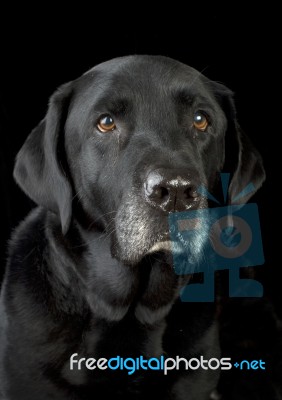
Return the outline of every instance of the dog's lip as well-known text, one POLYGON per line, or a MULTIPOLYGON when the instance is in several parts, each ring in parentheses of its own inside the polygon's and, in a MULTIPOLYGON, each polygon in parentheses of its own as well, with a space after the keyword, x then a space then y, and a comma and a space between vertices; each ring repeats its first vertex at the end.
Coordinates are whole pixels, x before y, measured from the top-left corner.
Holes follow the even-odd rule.
POLYGON ((170 238, 169 232, 167 231, 163 233, 159 235, 158 235, 147 251, 146 253, 149 254, 162 251, 170 252, 171 254, 172 250, 172 247, 173 243, 170 238))
POLYGON ((152 246, 147 252, 147 254, 150 254, 162 251, 165 251, 172 252, 172 248, 173 242, 170 240, 162 240, 155 242, 152 246))

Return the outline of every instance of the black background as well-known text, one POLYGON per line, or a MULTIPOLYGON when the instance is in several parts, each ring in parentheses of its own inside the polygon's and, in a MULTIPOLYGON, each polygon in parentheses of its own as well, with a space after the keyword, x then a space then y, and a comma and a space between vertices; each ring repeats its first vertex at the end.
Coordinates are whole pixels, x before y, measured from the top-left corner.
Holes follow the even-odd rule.
POLYGON ((278 62, 280 49, 278 11, 271 4, 247 10, 227 1, 224 9, 216 2, 208 7, 204 3, 162 6, 153 12, 150 5, 133 3, 129 7, 122 3, 116 5, 117 11, 108 4, 93 9, 81 6, 75 9, 61 12, 57 9, 40 2, 40 9, 20 9, 14 4, 10 10, 1 10, 1 23, 0 128, 1 132, 1 272, 4 271, 8 239, 13 229, 33 205, 14 183, 12 177, 14 157, 32 128, 43 118, 47 108, 48 98, 59 85, 77 77, 95 64, 117 56, 133 54, 159 54, 175 58, 196 68, 212 79, 222 82, 234 91, 240 125, 251 138, 263 156, 267 175, 267 181, 254 199, 259 206, 266 264, 260 268, 266 295, 272 299, 279 314, 281 294, 279 278, 279 247, 276 230, 279 225, 280 203, 278 191, 280 158, 275 155, 279 146, 277 141, 281 128, 281 112, 278 105, 281 101, 278 87, 280 83, 278 62))

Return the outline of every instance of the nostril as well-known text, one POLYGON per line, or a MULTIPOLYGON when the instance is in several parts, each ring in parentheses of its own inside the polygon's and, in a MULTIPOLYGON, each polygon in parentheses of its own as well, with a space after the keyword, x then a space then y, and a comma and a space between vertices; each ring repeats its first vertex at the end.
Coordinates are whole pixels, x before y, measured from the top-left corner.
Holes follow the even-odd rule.
POLYGON ((193 187, 188 187, 190 188, 186 188, 183 193, 184 193, 184 198, 187 199, 192 199, 190 198, 194 199, 198 197, 198 195, 197 190, 193 187))
POLYGON ((146 193, 149 199, 154 200, 152 199, 156 200, 167 201, 169 198, 170 194, 169 189, 163 186, 156 186, 154 187, 146 190, 146 193))
POLYGON ((166 187, 160 186, 156 188, 155 187, 154 193, 154 197, 156 197, 157 198, 165 201, 168 200, 169 196, 169 191, 166 187))
POLYGON ((147 197, 148 198, 152 200, 157 200, 166 201, 169 199, 170 193, 170 189, 164 185, 160 184, 160 182, 156 182, 158 181, 154 175, 153 178, 147 180, 145 184, 145 193, 147 197))

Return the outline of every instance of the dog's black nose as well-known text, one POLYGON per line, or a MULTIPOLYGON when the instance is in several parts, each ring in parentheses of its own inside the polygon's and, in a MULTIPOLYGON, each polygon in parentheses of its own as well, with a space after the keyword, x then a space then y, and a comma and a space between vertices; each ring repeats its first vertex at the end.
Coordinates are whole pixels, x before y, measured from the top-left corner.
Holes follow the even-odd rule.
POLYGON ((199 196, 197 192, 197 185, 189 178, 184 178, 184 174, 183 171, 175 170, 158 169, 152 171, 148 174, 144 184, 145 194, 146 201, 155 207, 159 208, 165 212, 184 211, 189 209, 199 201, 199 196))

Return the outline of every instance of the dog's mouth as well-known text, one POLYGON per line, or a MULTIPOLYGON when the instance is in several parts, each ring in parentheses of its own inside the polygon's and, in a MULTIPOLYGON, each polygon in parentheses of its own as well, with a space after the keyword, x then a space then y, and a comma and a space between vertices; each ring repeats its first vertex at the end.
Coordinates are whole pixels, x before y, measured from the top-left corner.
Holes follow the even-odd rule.
POLYGON ((173 244, 171 240, 165 240, 161 241, 158 241, 148 250, 147 254, 154 254, 152 253, 163 251, 168 252, 172 252, 172 246, 173 244))
POLYGON ((152 241, 146 252, 146 256, 148 254, 152 254, 162 252, 171 253, 173 249, 173 243, 171 239, 170 235, 168 231, 164 231, 164 232, 157 235, 156 236, 152 241))
MULTIPOLYGON (((175 248, 175 242, 171 239, 169 231, 165 230, 161 233, 154 232, 143 247, 139 242, 137 237, 134 246, 134 250, 124 254, 121 249, 121 252, 115 255, 119 259, 126 264, 135 265, 139 265, 143 260, 148 259, 162 261, 171 266, 173 266, 173 252, 175 248)), ((132 248, 130 245, 130 251, 132 248)))
POLYGON ((120 240, 114 242, 116 243, 115 247, 118 251, 113 255, 126 264, 136 265, 140 263, 144 258, 158 256, 157 259, 161 253, 166 255, 169 259, 173 258, 171 257, 173 246, 168 229, 164 229, 160 232, 148 226, 146 234, 140 234, 140 230, 136 229, 133 234, 127 236, 126 240, 122 242, 123 246, 120 246, 120 240))
MULTIPOLYGON (((176 226, 173 218, 171 218, 175 213, 168 215, 163 215, 154 211, 147 207, 143 202, 139 202, 134 199, 130 199, 130 201, 123 203, 119 209, 115 220, 116 228, 113 236, 112 251, 112 256, 129 265, 137 265, 145 256, 152 256, 156 253, 162 253, 167 255, 168 259, 172 259, 175 254, 182 251, 181 247, 177 241, 178 239, 173 232, 178 232, 178 225, 176 226)), ((194 253, 193 246, 188 244, 187 249, 188 253, 194 253)))
POLYGON ((151 240, 147 245, 145 249, 143 247, 143 251, 139 253, 139 259, 137 265, 141 266, 143 262, 149 262, 152 267, 155 262, 165 265, 169 268, 173 268, 173 255, 174 243, 171 239, 168 231, 165 231, 161 233, 155 233, 151 240))

